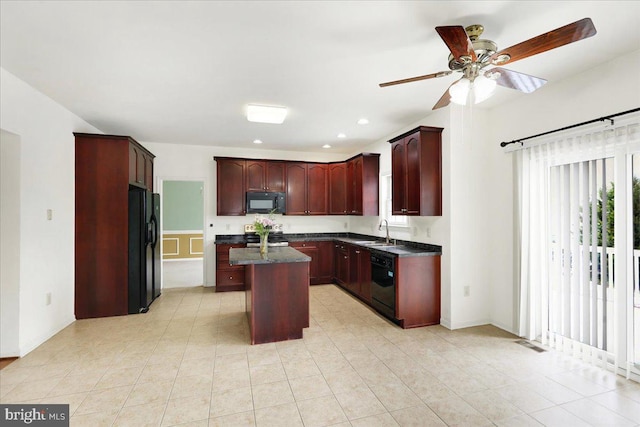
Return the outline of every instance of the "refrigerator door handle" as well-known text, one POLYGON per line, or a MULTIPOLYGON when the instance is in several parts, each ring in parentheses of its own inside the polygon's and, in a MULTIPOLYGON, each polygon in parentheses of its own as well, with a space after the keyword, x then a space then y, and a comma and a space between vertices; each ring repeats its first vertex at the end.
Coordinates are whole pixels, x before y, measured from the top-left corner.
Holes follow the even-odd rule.
POLYGON ((157 220, 154 216, 154 246, 156 246, 158 242, 159 234, 159 225, 157 220))
MULTIPOLYGON (((147 225, 146 236, 146 242, 144 242, 148 245, 152 245, 153 243, 153 227, 152 222, 149 222, 147 225)), ((154 219, 150 220, 153 221, 153 220, 154 219)))

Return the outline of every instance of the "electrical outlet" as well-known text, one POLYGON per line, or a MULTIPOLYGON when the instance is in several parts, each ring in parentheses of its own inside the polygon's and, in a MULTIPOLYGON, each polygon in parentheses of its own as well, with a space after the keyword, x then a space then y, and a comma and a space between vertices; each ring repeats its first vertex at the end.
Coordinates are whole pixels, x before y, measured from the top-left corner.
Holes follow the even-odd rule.
POLYGON ((347 229, 348 225, 348 224, 346 221, 344 224, 343 222, 344 229, 347 229))
POLYGON ((47 217, 47 220, 52 220, 52 209, 47 209, 46 213, 47 217))
POLYGON ((427 227, 426 229, 426 233, 427 237, 431 237, 431 231, 430 227, 427 227))
POLYGON ((226 224, 226 230, 230 230, 230 224, 226 224))
POLYGON ((470 295, 470 286, 465 286, 464 289, 464 295, 465 297, 469 297, 470 295))
POLYGON ((50 292, 46 294, 46 304, 47 306, 51 304, 52 296, 50 292))

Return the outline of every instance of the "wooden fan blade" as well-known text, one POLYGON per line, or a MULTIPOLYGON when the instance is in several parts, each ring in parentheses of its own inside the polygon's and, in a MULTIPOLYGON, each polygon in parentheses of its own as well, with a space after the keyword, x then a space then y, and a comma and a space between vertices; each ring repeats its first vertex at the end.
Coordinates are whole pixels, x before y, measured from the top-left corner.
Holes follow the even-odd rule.
POLYGON ((492 55, 492 61, 498 65, 502 65, 522 59, 590 37, 596 34, 596 30, 590 17, 583 19, 538 36, 505 49, 492 55), (510 56, 510 59, 496 61, 500 56, 505 54, 510 56))
POLYGON ((454 58, 458 59, 464 56, 470 57, 472 61, 476 61, 477 58, 472 43, 467 34, 464 27, 460 26, 441 26, 435 28, 438 33, 451 52, 454 58))
POLYGON ((448 75, 452 73, 452 71, 443 71, 439 72, 410 78, 393 81, 379 84, 380 87, 385 87, 393 85, 401 84, 434 78, 443 77, 448 75))
POLYGON ((465 77, 461 77, 461 78, 452 83, 447 89, 438 101, 433 107, 432 109, 434 110, 445 107, 449 105, 451 96, 450 96, 449 92, 449 88, 465 77))
POLYGON ((506 69, 497 67, 485 72, 485 77, 495 79, 498 85, 512 89, 518 90, 525 93, 530 93, 536 90, 546 83, 547 80, 506 69))

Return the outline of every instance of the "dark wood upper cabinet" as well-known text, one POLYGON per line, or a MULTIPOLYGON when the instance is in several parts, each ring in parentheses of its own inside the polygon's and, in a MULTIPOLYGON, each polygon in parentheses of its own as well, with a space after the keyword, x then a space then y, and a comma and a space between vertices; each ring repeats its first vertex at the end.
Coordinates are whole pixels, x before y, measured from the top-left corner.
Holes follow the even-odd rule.
POLYGON ((347 215, 347 162, 343 163, 334 163, 329 165, 329 183, 330 187, 329 206, 329 214, 336 215, 347 215))
POLYGON ((350 159, 345 162, 329 164, 330 202, 329 213, 336 215, 363 215, 376 216, 379 212, 379 153, 364 153, 350 159))
POLYGON ((307 214, 312 215, 324 215, 328 214, 328 180, 327 178, 328 164, 321 164, 309 163, 307 166, 307 214))
POLYGON ((348 201, 347 210, 352 215, 375 216, 379 215, 379 154, 375 153, 364 153, 349 160, 347 170, 348 194, 348 201))
POLYGON ((328 212, 328 187, 327 172, 328 168, 326 164, 308 163, 293 162, 286 164, 286 211, 287 215, 326 215, 328 212))
POLYGON ((307 169, 305 163, 287 163, 286 168, 286 215, 307 215, 307 186, 306 182, 307 178, 307 169))
POLYGON ((389 141, 392 145, 392 215, 442 216, 442 147, 441 140, 442 128, 421 126, 389 141))
POLYGON ((214 158, 217 164, 217 215, 237 216, 246 215, 246 200, 245 195, 246 191, 245 180, 245 175, 246 161, 242 159, 230 158, 214 158))
POLYGON ((246 160, 246 191, 261 191, 284 192, 285 188, 285 162, 276 161, 246 160))
POLYGON ((145 156, 145 176, 144 180, 145 186, 149 191, 153 191, 153 157, 147 156, 145 156))
POLYGON ((147 189, 151 191, 153 190, 153 160, 154 156, 136 142, 129 142, 129 155, 128 159, 129 171, 129 183, 132 185, 147 189))
POLYGON ((246 215, 246 191, 286 192, 286 215, 379 215, 379 153, 363 153, 344 162, 326 163, 216 157, 218 182, 217 215, 246 215))

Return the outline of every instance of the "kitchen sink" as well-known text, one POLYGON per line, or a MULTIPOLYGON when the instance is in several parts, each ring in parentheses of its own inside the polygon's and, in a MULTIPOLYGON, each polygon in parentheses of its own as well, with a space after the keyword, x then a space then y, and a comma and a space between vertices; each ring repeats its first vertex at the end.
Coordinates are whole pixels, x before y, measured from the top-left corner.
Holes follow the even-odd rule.
POLYGON ((382 246, 386 247, 401 246, 393 243, 379 242, 367 242, 362 244, 369 246, 382 246))

